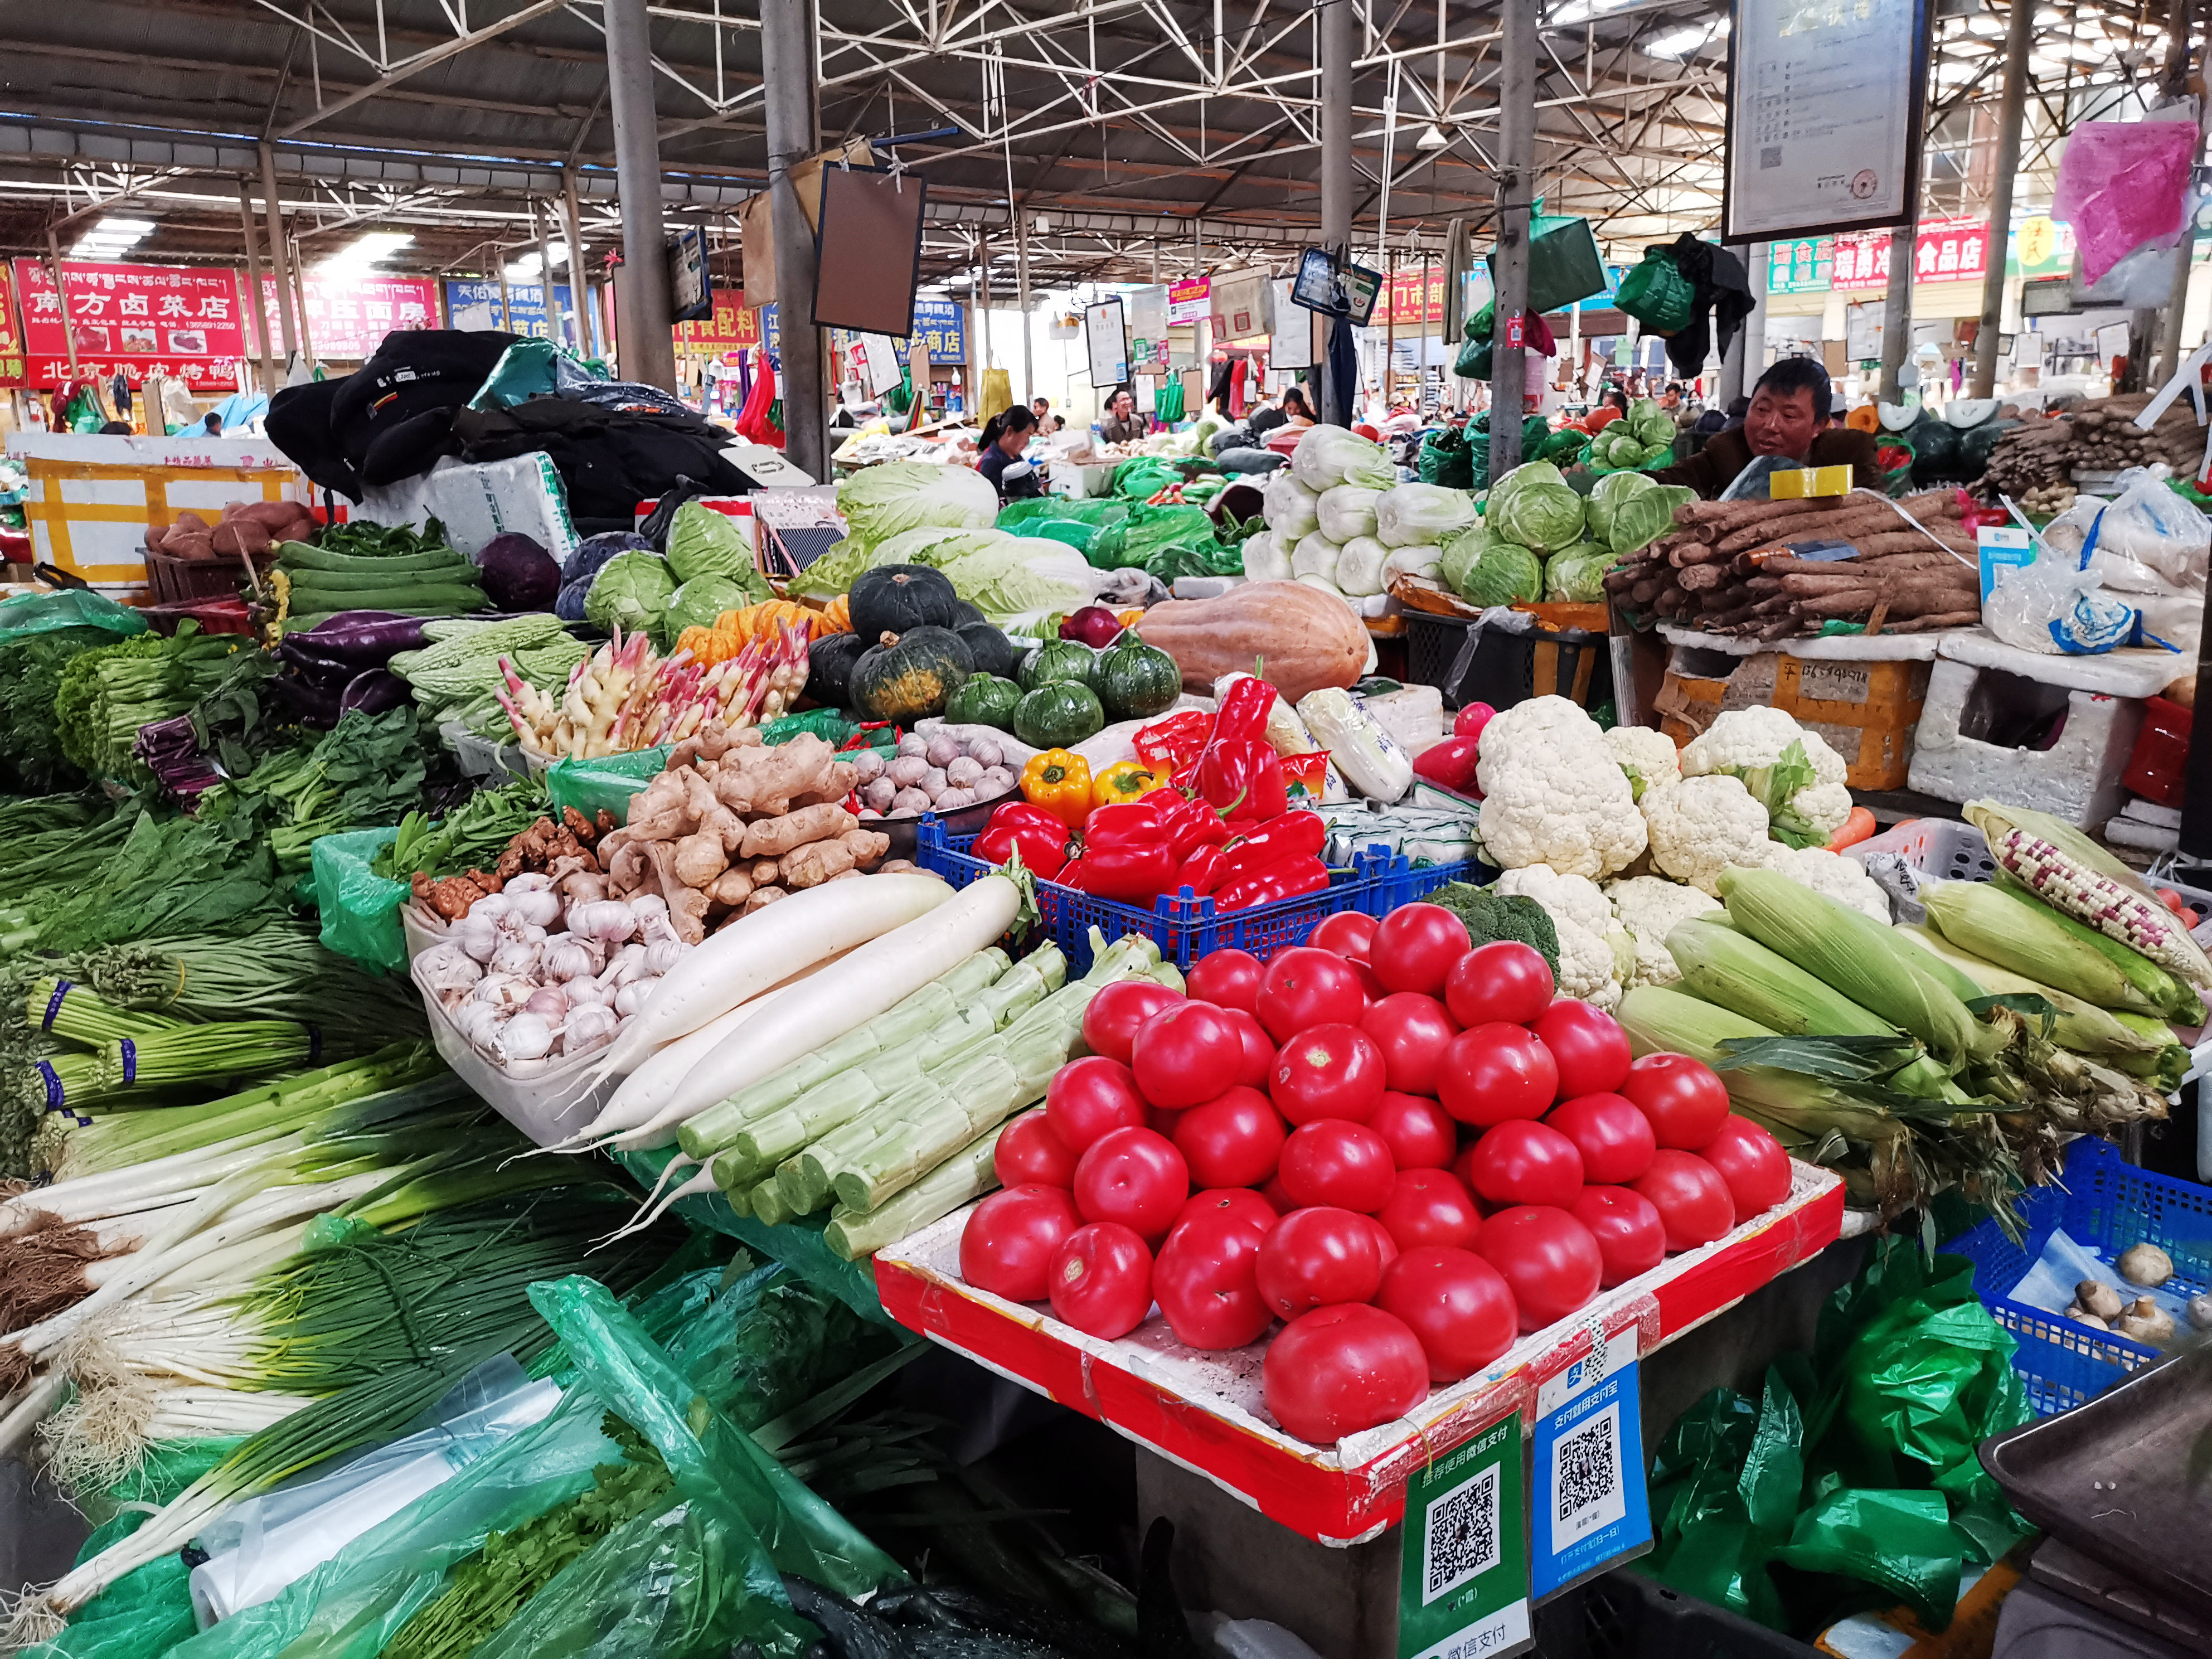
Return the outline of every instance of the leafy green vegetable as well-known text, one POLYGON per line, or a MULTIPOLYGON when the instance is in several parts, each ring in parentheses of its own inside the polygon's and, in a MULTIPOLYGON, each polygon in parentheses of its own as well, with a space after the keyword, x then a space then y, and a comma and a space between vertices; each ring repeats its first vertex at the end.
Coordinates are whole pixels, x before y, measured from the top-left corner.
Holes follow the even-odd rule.
POLYGON ((428 770, 415 710, 404 706, 377 715, 351 711, 309 749, 295 748, 270 757, 244 778, 206 792, 201 809, 204 819, 228 824, 240 839, 264 837, 279 871, 294 875, 307 868, 312 842, 323 835, 395 823, 418 805, 428 770))
POLYGON ((837 507, 853 537, 866 544, 878 544, 902 532, 930 526, 982 529, 992 527, 999 510, 997 493, 988 480, 969 467, 908 461, 892 461, 866 467, 840 482, 836 488, 837 507))
POLYGON ((1449 909, 1466 924, 1472 943, 1476 946, 1502 939, 1528 944, 1540 952, 1556 973, 1559 964, 1559 947, 1556 924, 1538 901, 1522 895, 1500 896, 1491 887, 1450 882, 1425 896, 1425 901, 1449 909))
POLYGON ((1536 556, 1527 548, 1498 537, 1487 518, 1449 535, 1442 545, 1440 572, 1447 586, 1470 602, 1486 606, 1533 602, 1542 592, 1542 567, 1536 556))
POLYGON ((1584 530, 1583 500, 1566 483, 1558 468, 1545 461, 1531 461, 1516 467, 1492 485, 1486 505, 1486 520, 1498 536, 1541 555, 1565 547, 1581 538, 1584 530))
POLYGON ((64 667, 56 689, 54 706, 58 738, 69 760, 88 775, 143 781, 149 774, 131 755, 141 726, 185 714, 223 679, 239 641, 233 636, 206 635, 187 620, 171 640, 149 633, 81 653, 64 667))
POLYGON ((666 564, 678 584, 687 584, 702 576, 720 576, 740 592, 740 601, 725 609, 765 602, 775 596, 757 568, 750 549, 732 518, 692 501, 678 508, 666 538, 666 564))
POLYGON ((673 591, 655 635, 672 646, 685 628, 695 626, 711 628, 723 612, 744 608, 754 602, 738 584, 725 577, 712 574, 700 575, 685 581, 673 591))
POLYGON ((64 669, 80 655, 116 641, 115 633, 89 625, 27 635, 0 646, 0 767, 11 772, 17 785, 31 794, 41 794, 76 786, 83 781, 83 772, 64 754, 57 725, 55 698, 64 669))
POLYGON ((1613 552, 1598 542, 1585 540, 1557 552, 1545 562, 1544 597, 1547 601, 1589 604, 1603 601, 1602 579, 1614 562, 1613 552))
POLYGON ((1081 555, 1060 543, 1043 538, 1010 538, 1005 543, 955 559, 943 568, 960 598, 977 605, 994 623, 1018 619, 1055 611, 1071 611, 1090 603, 1097 593, 1090 567, 1081 555))
POLYGON ((551 814, 551 798, 541 776, 477 792, 438 822, 423 811, 410 811, 399 820, 398 839, 377 855, 371 866, 374 873, 403 881, 419 871, 434 878, 461 872, 471 867, 489 867, 514 836, 528 829, 538 817, 551 814))
POLYGON ((657 554, 637 549, 617 554, 596 574, 586 599, 586 618, 602 628, 620 629, 626 634, 652 628, 665 613, 677 584, 667 561, 657 554))
POLYGON ((1616 424, 1626 426, 1645 447, 1672 446, 1676 434, 1675 420, 1656 399, 1645 398, 1634 403, 1623 420, 1616 424))
POLYGON ((421 532, 409 526, 385 526, 361 518, 327 526, 319 533, 314 545, 319 549, 364 557, 386 557, 452 553, 441 521, 430 517, 421 532))

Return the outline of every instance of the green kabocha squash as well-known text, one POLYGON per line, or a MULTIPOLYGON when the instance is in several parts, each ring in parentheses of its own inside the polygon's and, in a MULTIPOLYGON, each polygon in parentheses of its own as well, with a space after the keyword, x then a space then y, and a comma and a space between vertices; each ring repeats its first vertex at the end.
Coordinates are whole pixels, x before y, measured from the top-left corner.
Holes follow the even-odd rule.
POLYGON ((1104 709, 1096 692, 1077 680, 1056 680, 1045 682, 1024 695, 1012 710, 1013 733, 1021 742, 1037 748, 1064 747, 1081 742, 1100 732, 1107 722, 1104 709))
POLYGON ((954 630, 968 646, 977 672, 1008 679, 1015 678, 1022 653, 999 629, 986 620, 962 623, 954 630))
POLYGON ((854 579, 848 597, 853 630, 864 640, 875 641, 885 633, 902 635, 915 629, 927 626, 951 629, 960 619, 960 601, 950 580, 940 571, 924 565, 891 564, 872 568, 854 579))
POLYGON ((951 625, 957 632, 970 623, 988 622, 988 618, 981 607, 969 601, 956 600, 954 618, 951 625))
POLYGON ((981 724, 1004 731, 1012 731, 1014 709, 1025 696, 1016 682, 986 672, 977 672, 951 694, 945 708, 946 719, 955 724, 981 724))
POLYGON ((1100 653, 1091 682, 1112 720, 1149 717, 1163 713, 1175 703, 1182 690, 1182 672, 1175 659, 1165 652, 1129 634, 1100 653))
POLYGON ((1075 641, 1051 641, 1031 649, 1023 659, 1015 677, 1024 690, 1032 690, 1050 681, 1071 681, 1089 686, 1097 658, 1091 647, 1075 641))
POLYGON ((849 704, 867 718, 910 726, 917 720, 944 714, 950 698, 974 672, 972 658, 957 635, 942 627, 921 626, 899 635, 885 633, 878 644, 867 649, 853 665, 849 678, 849 704))
POLYGON ((812 641, 808 651, 809 673, 805 695, 814 702, 827 708, 842 708, 848 705, 850 678, 853 668, 869 647, 859 635, 848 632, 827 635, 812 641))

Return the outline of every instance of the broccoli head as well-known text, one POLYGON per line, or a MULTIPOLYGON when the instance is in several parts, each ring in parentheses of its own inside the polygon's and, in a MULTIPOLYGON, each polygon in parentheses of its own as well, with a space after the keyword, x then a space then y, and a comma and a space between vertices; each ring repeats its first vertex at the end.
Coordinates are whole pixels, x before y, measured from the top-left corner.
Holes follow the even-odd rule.
POLYGON ((1452 882, 1425 896, 1425 901, 1448 908, 1467 925, 1472 945, 1478 946, 1501 939, 1527 944, 1542 954, 1555 975, 1559 970, 1559 953, 1556 926, 1548 912, 1535 900, 1522 895, 1500 896, 1493 888, 1452 882))

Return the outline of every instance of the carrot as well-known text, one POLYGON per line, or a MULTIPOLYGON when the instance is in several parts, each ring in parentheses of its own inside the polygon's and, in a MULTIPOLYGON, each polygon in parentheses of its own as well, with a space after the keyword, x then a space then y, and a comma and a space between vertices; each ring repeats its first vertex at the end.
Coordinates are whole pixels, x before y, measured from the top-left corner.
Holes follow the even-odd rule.
POLYGON ((1844 823, 1828 845, 1828 850, 1840 853, 1844 848, 1871 838, 1876 832, 1878 827, 1874 814, 1866 807, 1854 805, 1844 823))

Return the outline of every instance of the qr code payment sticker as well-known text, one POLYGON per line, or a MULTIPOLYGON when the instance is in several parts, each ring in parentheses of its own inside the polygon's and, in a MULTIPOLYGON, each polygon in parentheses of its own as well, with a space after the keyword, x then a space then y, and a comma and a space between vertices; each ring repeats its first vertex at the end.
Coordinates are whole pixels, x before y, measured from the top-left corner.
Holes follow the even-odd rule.
POLYGON ((1499 1467, 1493 1463, 1430 1505, 1424 1548, 1423 1601, 1425 1605, 1450 1593, 1499 1561, 1499 1467))
POLYGON ((1553 1553, 1560 1553, 1595 1530, 1625 1518, 1626 1508, 1619 1430, 1620 1407, 1617 1401, 1559 1437, 1552 1446, 1551 1488, 1555 1497, 1550 1518, 1553 1553))

